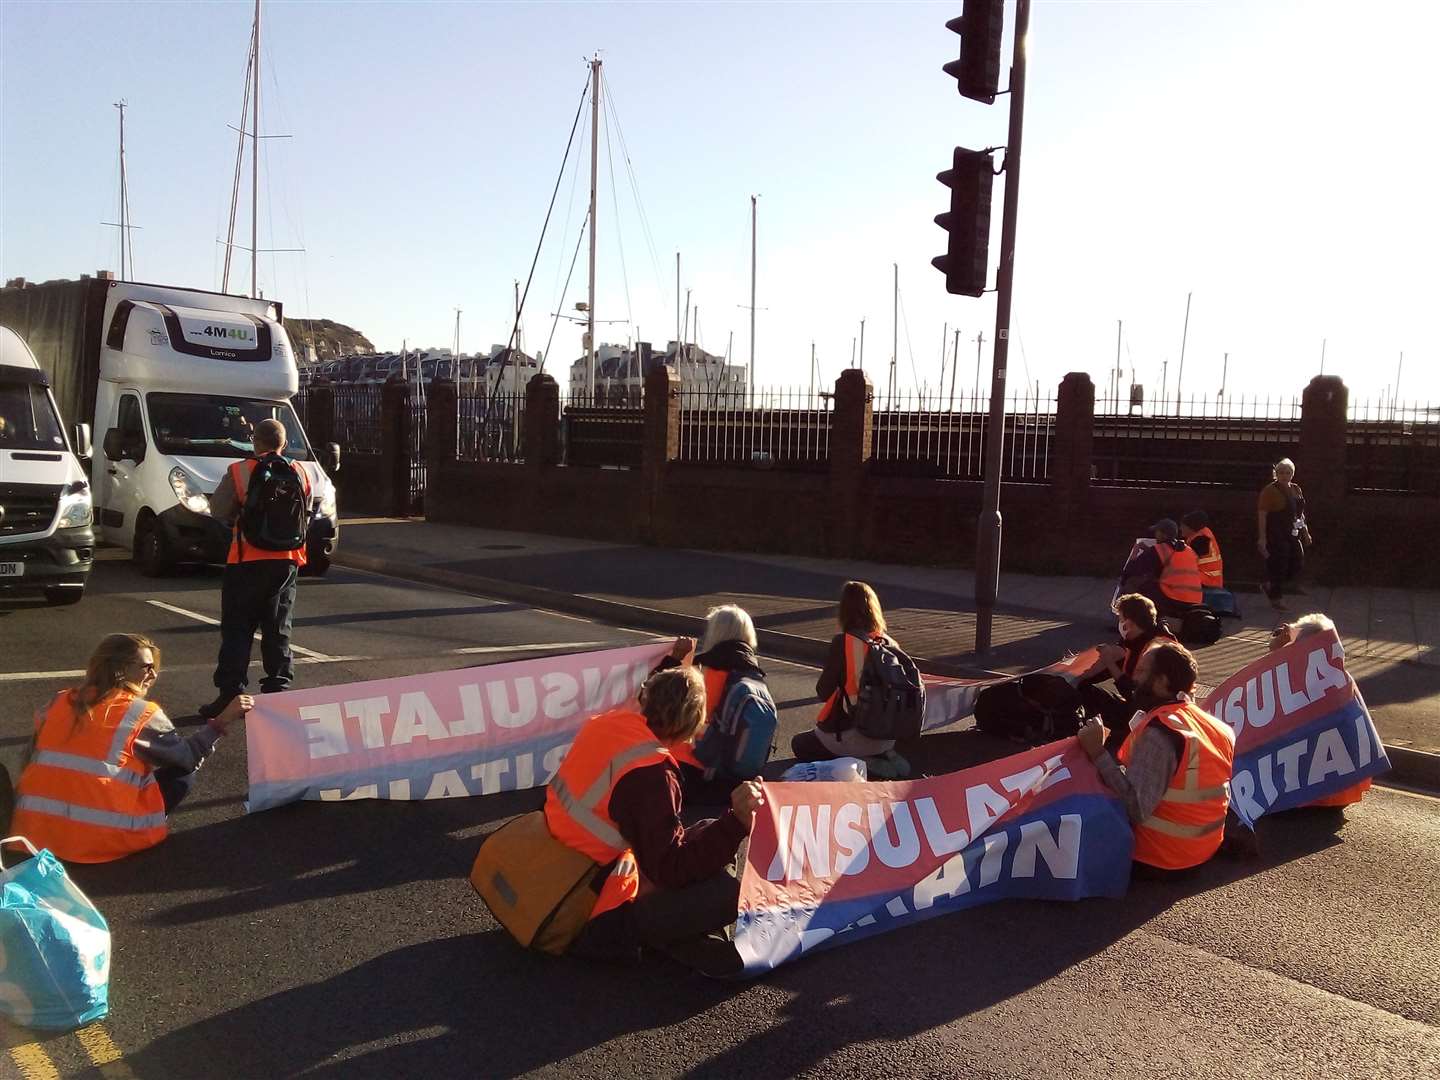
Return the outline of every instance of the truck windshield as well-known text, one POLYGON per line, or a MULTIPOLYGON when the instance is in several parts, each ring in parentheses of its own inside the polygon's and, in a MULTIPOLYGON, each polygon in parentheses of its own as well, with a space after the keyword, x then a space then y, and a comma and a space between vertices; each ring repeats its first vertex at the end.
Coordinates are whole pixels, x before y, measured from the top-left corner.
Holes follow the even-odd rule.
POLYGON ((62 451, 66 449, 63 431, 46 388, 36 383, 0 382, 0 449, 62 451))
POLYGON ((166 454, 243 458, 253 453, 252 435, 255 425, 266 419, 280 420, 288 436, 285 456, 300 460, 312 460, 312 455, 300 423, 289 403, 251 399, 192 394, 152 393, 146 396, 156 448, 166 454))

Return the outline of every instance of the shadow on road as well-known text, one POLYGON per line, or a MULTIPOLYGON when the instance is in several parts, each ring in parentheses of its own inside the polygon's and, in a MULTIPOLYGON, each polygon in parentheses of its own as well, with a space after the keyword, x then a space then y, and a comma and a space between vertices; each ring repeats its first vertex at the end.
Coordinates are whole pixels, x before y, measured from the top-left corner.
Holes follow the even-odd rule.
POLYGON ((417 881, 466 878, 480 843, 478 836, 453 835, 538 808, 544 800, 543 788, 482 798, 402 802, 367 800, 343 805, 301 802, 173 833, 164 844, 115 863, 74 866, 71 873, 92 898, 165 893, 222 893, 168 906, 151 920, 157 925, 185 924, 252 914, 285 904, 379 891, 417 881))

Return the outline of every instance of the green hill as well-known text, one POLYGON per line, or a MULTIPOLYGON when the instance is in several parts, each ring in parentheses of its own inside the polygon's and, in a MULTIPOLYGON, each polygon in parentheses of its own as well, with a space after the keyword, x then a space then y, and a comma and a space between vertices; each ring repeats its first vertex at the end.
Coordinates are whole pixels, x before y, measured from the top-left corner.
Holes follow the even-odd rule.
POLYGON ((299 359, 304 360, 308 355, 308 347, 313 345, 317 361, 323 361, 335 359, 341 356, 374 352, 374 346, 362 333, 349 326, 327 319, 297 319, 285 318, 284 324, 299 359))

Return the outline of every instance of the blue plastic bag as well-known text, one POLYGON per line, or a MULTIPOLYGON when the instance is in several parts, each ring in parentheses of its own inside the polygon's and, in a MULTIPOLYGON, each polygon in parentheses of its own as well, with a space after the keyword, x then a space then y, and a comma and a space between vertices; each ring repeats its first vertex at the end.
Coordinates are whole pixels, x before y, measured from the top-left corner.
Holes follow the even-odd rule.
POLYGON ((111 939, 105 919, 69 877, 60 861, 48 849, 37 851, 24 837, 9 837, 0 845, 23 844, 35 857, 0 873, 0 1014, 26 1027, 63 1030, 79 1027, 107 1016, 111 939))

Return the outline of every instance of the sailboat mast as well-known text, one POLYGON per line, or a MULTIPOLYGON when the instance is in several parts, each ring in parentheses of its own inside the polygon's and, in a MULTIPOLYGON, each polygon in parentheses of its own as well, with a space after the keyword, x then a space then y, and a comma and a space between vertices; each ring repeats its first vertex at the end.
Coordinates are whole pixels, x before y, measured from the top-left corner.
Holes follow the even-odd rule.
POLYGON ((750 356, 749 389, 752 402, 755 390, 755 384, 756 288, 757 215, 757 196, 752 194, 752 240, 750 316, 750 356))
POLYGON ((252 141, 252 166, 251 251, 252 277, 250 294, 253 299, 258 296, 258 180, 260 93, 261 0, 255 0, 254 29, 254 43, 252 77, 253 81, 251 137, 252 141))
POLYGON ((119 112, 119 155, 120 167, 119 218, 120 248, 120 277, 122 281, 128 280, 126 250, 129 226, 127 205, 128 201, 124 138, 124 115, 127 103, 123 100, 114 104, 119 112))
POLYGON ((237 148, 232 185, 232 194, 229 212, 221 288, 221 293, 227 293, 233 254, 237 208, 243 165, 247 118, 249 113, 254 64, 255 35, 253 26, 242 100, 242 107, 237 129, 237 148))
POLYGON ((896 389, 898 350, 898 263, 892 264, 894 275, 894 282, 892 300, 892 357, 889 374, 888 393, 891 400, 893 400, 896 389))
POLYGON ((595 331, 597 225, 598 159, 598 146, 601 88, 601 62, 597 56, 590 61, 591 73, 592 122, 591 133, 591 177, 589 213, 589 280, 587 322, 587 360, 588 388, 593 402, 596 380, 595 331))

